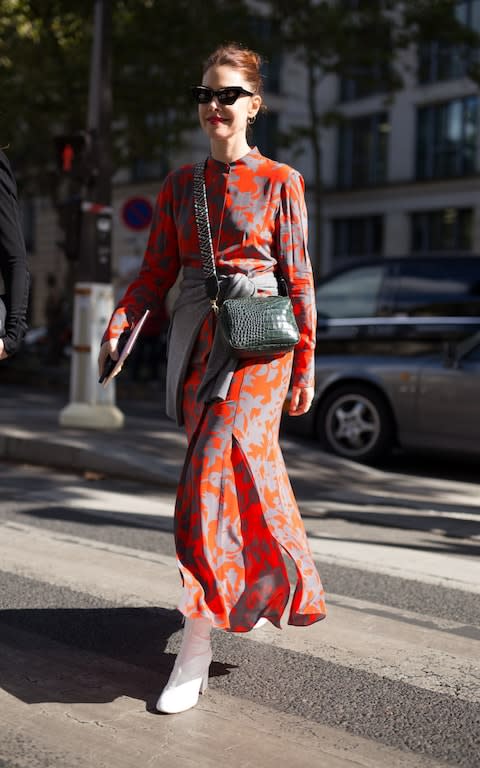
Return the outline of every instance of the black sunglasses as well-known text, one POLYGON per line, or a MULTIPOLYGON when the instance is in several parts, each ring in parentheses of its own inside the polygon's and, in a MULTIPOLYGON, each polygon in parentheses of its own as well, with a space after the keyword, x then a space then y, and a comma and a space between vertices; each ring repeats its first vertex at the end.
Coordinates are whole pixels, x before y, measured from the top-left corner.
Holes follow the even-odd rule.
POLYGON ((244 95, 252 96, 255 94, 238 86, 225 87, 218 90, 214 90, 205 86, 192 86, 191 90, 194 100, 199 104, 209 104, 212 100, 214 96, 221 105, 233 105, 239 97, 244 95))

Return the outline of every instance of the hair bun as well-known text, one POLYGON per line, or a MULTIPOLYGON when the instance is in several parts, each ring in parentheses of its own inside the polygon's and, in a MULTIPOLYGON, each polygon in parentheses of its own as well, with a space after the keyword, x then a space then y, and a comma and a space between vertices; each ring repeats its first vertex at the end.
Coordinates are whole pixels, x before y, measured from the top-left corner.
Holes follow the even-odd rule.
POLYGON ((246 81, 251 87, 256 94, 263 95, 263 78, 261 72, 263 61, 262 55, 235 42, 231 42, 220 46, 208 56, 203 65, 203 75, 213 66, 229 66, 241 71, 246 81))

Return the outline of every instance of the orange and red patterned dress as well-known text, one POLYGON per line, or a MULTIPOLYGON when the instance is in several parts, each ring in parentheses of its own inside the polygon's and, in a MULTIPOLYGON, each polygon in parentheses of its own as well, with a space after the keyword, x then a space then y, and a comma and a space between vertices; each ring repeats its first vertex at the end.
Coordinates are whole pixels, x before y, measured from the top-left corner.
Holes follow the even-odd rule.
MULTIPOLYGON (((184 423, 188 439, 187 455, 178 488, 175 515, 175 533, 177 560, 184 585, 179 610, 189 618, 207 617, 217 627, 237 632, 249 631, 261 616, 279 627, 290 596, 290 586, 283 555, 288 554, 296 566, 296 582, 287 623, 303 627, 326 617, 324 593, 285 467, 278 440, 282 407, 290 385, 313 386, 316 319, 312 272, 307 250, 307 224, 302 177, 289 166, 269 160, 254 147, 247 155, 228 165, 209 157, 204 168, 217 271, 226 274, 258 275, 280 269, 288 287, 301 337, 294 351, 275 358, 238 361, 225 399, 200 400, 196 397, 206 368, 215 332, 215 317, 212 311, 201 324, 182 384, 180 422, 184 423)), ((146 307, 162 302, 182 267, 202 271, 193 200, 193 165, 187 165, 168 175, 158 196, 149 241, 141 270, 118 304, 105 335, 113 338, 137 321, 146 307)))

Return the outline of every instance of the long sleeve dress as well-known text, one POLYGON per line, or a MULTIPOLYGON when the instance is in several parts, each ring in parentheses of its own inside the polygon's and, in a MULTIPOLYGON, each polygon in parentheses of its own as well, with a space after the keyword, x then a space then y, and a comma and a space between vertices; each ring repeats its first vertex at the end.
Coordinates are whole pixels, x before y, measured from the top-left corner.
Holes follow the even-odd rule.
MULTIPOLYGON (((238 632, 249 631, 262 615, 277 626, 290 598, 290 585, 282 554, 288 554, 296 566, 296 585, 290 607, 288 623, 306 626, 325 617, 324 591, 310 551, 302 521, 293 494, 278 441, 282 407, 290 385, 313 386, 316 313, 312 271, 308 255, 303 180, 294 169, 266 158, 255 148, 239 160, 227 165, 208 157, 205 172, 210 221, 218 273, 257 275, 279 269, 287 284, 301 337, 294 351, 275 358, 237 361, 226 398, 203 402, 197 397, 215 335, 215 314, 210 312, 199 329, 182 385, 181 416, 188 438, 188 449, 178 489, 175 513, 176 557, 184 585, 179 610, 188 618, 208 617, 216 627, 238 632)), ((147 250, 137 279, 130 285, 113 314, 105 338, 115 337, 138 320, 144 309, 161 301, 176 279, 181 267, 202 270, 193 203, 193 166, 188 165, 167 176, 158 197, 147 250)))

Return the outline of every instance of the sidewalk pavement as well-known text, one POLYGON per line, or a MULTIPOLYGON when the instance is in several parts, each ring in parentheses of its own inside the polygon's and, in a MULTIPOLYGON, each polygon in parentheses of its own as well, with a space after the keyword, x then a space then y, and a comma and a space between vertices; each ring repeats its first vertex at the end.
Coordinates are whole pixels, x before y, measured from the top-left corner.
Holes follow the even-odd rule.
MULTIPOLYGON (((59 416, 63 407, 68 404, 68 398, 64 393, 0 384, 0 459, 53 467, 68 471, 92 472, 175 488, 179 479, 186 451, 186 438, 182 429, 164 415, 162 390, 148 400, 117 400, 117 405, 125 416, 125 425, 119 429, 83 429, 62 427, 59 423, 59 416)), ((332 487, 338 483, 338 472, 342 472, 346 482, 362 475, 366 468, 319 451, 322 487, 332 487)), ((295 476, 302 472, 301 462, 291 468, 295 476)), ((305 465, 305 475, 311 480, 311 467, 305 465)))
MULTIPOLYGON (((146 482, 174 489, 178 483, 186 451, 186 438, 182 429, 164 415, 164 395, 161 389, 148 392, 148 399, 137 399, 142 390, 131 390, 132 397, 117 400, 117 405, 125 416, 124 426, 119 429, 83 429, 62 427, 59 423, 60 412, 69 400, 64 390, 56 391, 44 387, 40 390, 0 383, 0 459, 52 467, 75 472, 92 472, 142 482, 146 482)), ((291 477, 311 483, 327 492, 339 487, 352 488, 379 474, 374 468, 360 465, 306 446, 299 455, 297 442, 291 443, 286 435, 282 444, 291 477)))
MULTIPOLYGON (((69 400, 64 391, 40 390, 0 383, 0 459, 23 463, 52 467, 76 473, 88 472, 146 483, 174 492, 180 476, 186 451, 186 439, 183 431, 164 415, 162 390, 144 393, 144 399, 121 399, 116 403, 125 416, 125 424, 121 429, 101 430, 60 427, 59 414, 69 400)), ((290 477, 303 514, 312 517, 328 517, 382 526, 445 534, 451 536, 480 540, 480 493, 476 484, 395 473, 345 460, 322 451, 303 440, 299 451, 299 441, 284 433, 282 437, 282 448, 290 477)))
POLYGON ((14 461, 46 466, 77 472, 91 472, 151 483, 174 488, 178 481, 184 458, 186 442, 183 432, 164 416, 160 393, 157 401, 143 402, 127 401, 116 403, 125 415, 125 426, 119 429, 104 430, 70 428, 62 427, 59 423, 60 411, 69 403, 66 394, 16 387, 0 384, 0 458, 14 461))

